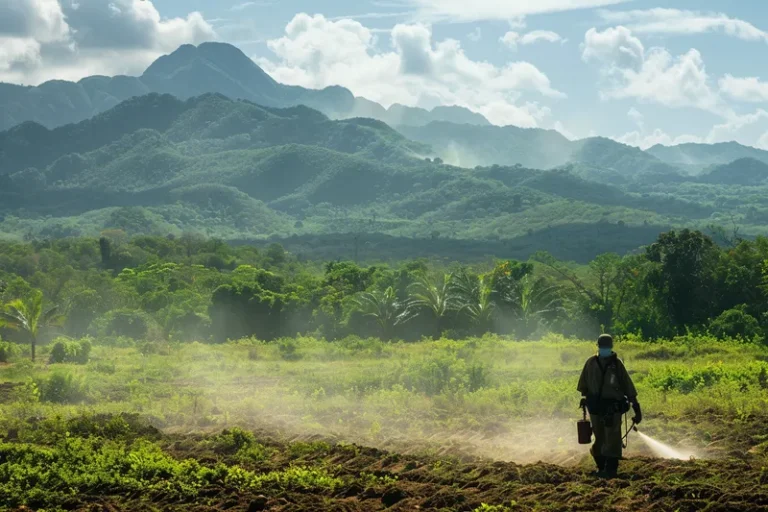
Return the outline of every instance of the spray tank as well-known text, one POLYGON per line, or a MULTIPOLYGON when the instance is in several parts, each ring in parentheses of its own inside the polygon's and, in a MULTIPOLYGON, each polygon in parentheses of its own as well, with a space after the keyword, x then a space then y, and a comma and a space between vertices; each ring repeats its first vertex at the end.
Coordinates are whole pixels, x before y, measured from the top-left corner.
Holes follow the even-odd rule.
POLYGON ((590 421, 587 419, 586 408, 585 406, 582 406, 583 416, 582 420, 577 421, 577 425, 578 441, 581 445, 591 444, 592 440, 592 429, 590 421))

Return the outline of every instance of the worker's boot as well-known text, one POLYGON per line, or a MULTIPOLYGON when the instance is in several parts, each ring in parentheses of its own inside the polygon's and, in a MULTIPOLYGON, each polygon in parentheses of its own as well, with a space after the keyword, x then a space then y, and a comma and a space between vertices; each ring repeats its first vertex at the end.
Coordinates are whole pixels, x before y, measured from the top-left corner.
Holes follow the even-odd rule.
POLYGON ((597 456, 593 455, 593 458, 596 464, 597 468, 597 470, 592 474, 595 476, 600 476, 605 470, 606 461, 606 457, 602 456, 597 456))
POLYGON ((606 458, 605 467, 604 471, 602 471, 600 476, 603 478, 610 479, 616 478, 618 475, 619 458, 610 457, 606 458))

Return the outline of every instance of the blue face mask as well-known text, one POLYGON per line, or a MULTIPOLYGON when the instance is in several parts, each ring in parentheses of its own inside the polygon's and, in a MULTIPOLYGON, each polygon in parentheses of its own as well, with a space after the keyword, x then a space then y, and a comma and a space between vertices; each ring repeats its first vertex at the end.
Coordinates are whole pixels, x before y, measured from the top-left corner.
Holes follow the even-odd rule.
POLYGON ((605 348, 601 347, 600 349, 599 347, 598 353, 599 357, 601 357, 605 358, 611 356, 613 352, 612 348, 605 348))

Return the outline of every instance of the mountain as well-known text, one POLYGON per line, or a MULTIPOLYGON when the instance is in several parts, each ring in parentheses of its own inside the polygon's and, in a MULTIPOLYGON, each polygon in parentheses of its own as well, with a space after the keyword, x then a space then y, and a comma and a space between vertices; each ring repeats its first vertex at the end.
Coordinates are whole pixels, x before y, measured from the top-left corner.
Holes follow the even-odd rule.
POLYGON ((706 144, 689 143, 672 146, 655 145, 645 151, 662 161, 672 165, 685 165, 698 166, 721 165, 730 163, 743 158, 751 158, 768 164, 768 151, 742 145, 736 142, 724 142, 726 143, 706 144))
POLYGON ((141 144, 168 145, 192 140, 198 144, 196 150, 210 152, 234 149, 258 149, 291 144, 318 146, 379 161, 410 161, 414 155, 430 151, 428 147, 408 140, 383 122, 367 119, 332 121, 319 112, 303 106, 280 109, 260 106, 247 101, 233 101, 220 94, 207 94, 184 101, 170 95, 152 94, 133 98, 104 113, 76 124, 67 125, 50 130, 36 123, 26 122, 0 134, 0 174, 12 175, 33 168, 43 169, 52 164, 55 172, 61 157, 79 158, 83 154, 99 150, 105 154, 93 163, 97 166, 103 165, 106 159, 127 153, 141 151, 141 144))
POLYGON ((765 184, 768 179, 768 164, 762 161, 751 158, 743 158, 727 164, 716 166, 712 168, 707 172, 699 177, 699 181, 704 183, 728 185, 757 186, 765 184))
MULTIPOLYGON (((168 94, 154 93, 130 99, 85 121, 52 129, 28 121, 0 134, 0 231, 3 237, 55 237, 79 235, 95 236, 107 229, 120 229, 129 234, 179 234, 192 231, 231 240, 304 237, 322 246, 336 235, 389 236, 402 246, 377 248, 379 256, 408 252, 408 240, 454 240, 443 245, 454 252, 445 256, 459 260, 477 255, 478 247, 508 248, 492 255, 526 257, 538 248, 549 247, 559 256, 583 262, 606 250, 624 251, 651 241, 654 235, 680 219, 693 223, 709 221, 714 211, 713 207, 655 192, 643 193, 590 181, 564 171, 545 171, 516 166, 495 166, 466 169, 423 158, 432 148, 409 139, 380 121, 363 118, 336 120, 306 106, 276 108, 228 98, 220 94, 207 94, 182 100, 168 94), (586 234, 610 233, 610 238, 584 239, 586 234), (556 243, 550 237, 571 232, 573 236, 556 243), (482 240, 500 242, 483 245, 482 240)), ((582 153, 589 154, 589 146, 578 146, 582 153)))
POLYGON ((154 92, 171 94, 183 100, 208 93, 218 93, 234 99, 244 99, 268 107, 286 107, 304 105, 320 111, 334 119, 369 117, 394 125, 404 123, 421 125, 435 120, 488 125, 488 121, 482 116, 461 107, 438 107, 432 111, 395 105, 387 109, 376 103, 362 98, 357 98, 347 89, 337 86, 317 90, 279 84, 241 51, 232 45, 221 43, 204 43, 198 46, 184 45, 171 54, 160 57, 139 77, 118 76, 114 77, 94 76, 75 82, 53 80, 34 87, 0 83, 0 130, 5 130, 27 121, 32 121, 49 128, 80 122, 116 106, 124 100, 154 92))
POLYGON ((511 126, 502 127, 494 126, 459 125, 453 123, 433 122, 423 126, 397 126, 398 131, 410 139, 429 144, 442 159, 449 163, 464 167, 499 165, 519 165, 532 168, 547 169, 568 166, 570 171, 596 181, 614 184, 624 184, 640 178, 648 178, 678 181, 682 179, 678 169, 635 147, 622 144, 610 139, 598 137, 571 141, 555 130, 528 129, 511 126))

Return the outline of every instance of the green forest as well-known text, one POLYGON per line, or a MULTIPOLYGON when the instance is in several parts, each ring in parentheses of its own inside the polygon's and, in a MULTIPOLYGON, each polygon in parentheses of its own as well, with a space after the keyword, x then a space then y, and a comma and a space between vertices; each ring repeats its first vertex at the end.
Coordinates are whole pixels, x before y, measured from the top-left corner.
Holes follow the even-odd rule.
MULTIPOLYGON (((179 237, 127 237, 124 232, 112 231, 99 238, 72 238, 41 242, 4 242, 0 247, 0 299, 4 305, 2 338, 33 347, 37 341, 59 341, 64 349, 71 340, 94 338, 122 343, 168 340, 218 343, 250 337, 266 341, 308 335, 335 341, 349 336, 410 340, 445 337, 457 339, 493 333, 529 340, 553 332, 572 337, 590 338, 603 331, 654 339, 697 333, 723 339, 762 340, 768 323, 768 239, 743 240, 725 249, 700 232, 684 230, 664 233, 640 253, 622 257, 612 253, 602 254, 584 266, 561 261, 542 251, 525 261, 496 260, 470 266, 459 263, 440 265, 423 259, 368 266, 348 261, 301 261, 277 243, 262 249, 251 246, 233 246, 219 240, 186 235, 179 237)), ((3 344, 5 354, 18 349, 18 344, 3 344)))
MULTIPOLYGON (((686 227, 703 231, 722 243, 740 235, 751 237, 764 234, 768 203, 762 162, 747 158, 715 168, 702 175, 684 175, 647 153, 604 139, 589 139, 566 149, 574 161, 552 170, 537 170, 517 164, 468 168, 455 166, 436 156, 431 146, 410 140, 382 122, 369 119, 332 120, 308 107, 272 108, 210 94, 183 101, 168 95, 152 94, 131 99, 94 118, 50 130, 28 122, 0 134, 0 237, 16 241, 49 240, 63 237, 98 236, 105 230, 121 230, 129 235, 178 236, 188 233, 240 243, 279 242, 296 254, 315 259, 361 259, 370 263, 424 257, 479 263, 492 257, 527 259, 540 250, 583 264, 608 251, 624 255, 652 242, 662 232, 686 227)), ((497 141, 500 148, 519 135, 518 147, 538 152, 525 130, 464 125, 466 130, 498 130, 508 135, 497 141)))

